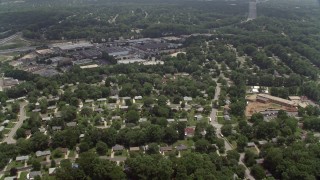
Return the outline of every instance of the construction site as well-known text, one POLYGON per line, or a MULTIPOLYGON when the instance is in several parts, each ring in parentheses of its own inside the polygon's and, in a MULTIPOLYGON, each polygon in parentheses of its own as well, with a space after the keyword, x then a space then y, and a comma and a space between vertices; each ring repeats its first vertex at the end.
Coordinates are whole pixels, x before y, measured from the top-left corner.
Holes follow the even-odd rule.
MULTIPOLYGON (((273 96, 266 94, 252 94, 254 95, 249 95, 246 97, 247 101, 247 105, 245 113, 246 117, 250 117, 255 113, 260 113, 268 111, 276 111, 283 110, 287 112, 294 113, 298 111, 298 103, 297 103, 293 101, 273 96)), ((262 113, 267 115, 269 114, 267 113, 262 113)))

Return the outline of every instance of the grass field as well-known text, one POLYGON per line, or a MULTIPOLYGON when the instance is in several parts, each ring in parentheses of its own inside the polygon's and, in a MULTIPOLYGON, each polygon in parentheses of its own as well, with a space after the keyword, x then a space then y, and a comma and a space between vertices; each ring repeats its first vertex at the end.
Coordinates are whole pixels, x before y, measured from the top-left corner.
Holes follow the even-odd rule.
POLYGON ((27 178, 27 176, 28 172, 21 172, 19 180, 26 180, 27 178))

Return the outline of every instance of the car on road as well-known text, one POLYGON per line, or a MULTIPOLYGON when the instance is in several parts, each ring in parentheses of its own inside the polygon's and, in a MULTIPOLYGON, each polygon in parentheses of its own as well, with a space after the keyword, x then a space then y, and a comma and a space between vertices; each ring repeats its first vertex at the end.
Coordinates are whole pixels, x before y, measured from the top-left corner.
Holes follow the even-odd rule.
POLYGON ((224 137, 222 133, 219 133, 219 135, 223 138, 224 137))
POLYGON ((209 122, 213 121, 212 120, 210 116, 209 118, 209 122))

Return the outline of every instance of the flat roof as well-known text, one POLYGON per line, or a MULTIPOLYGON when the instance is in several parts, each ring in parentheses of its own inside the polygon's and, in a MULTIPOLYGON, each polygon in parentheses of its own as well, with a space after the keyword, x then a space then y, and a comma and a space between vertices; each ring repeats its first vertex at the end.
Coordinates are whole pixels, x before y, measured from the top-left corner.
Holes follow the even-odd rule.
POLYGON ((74 43, 68 42, 70 43, 66 43, 54 44, 53 47, 56 47, 62 50, 71 50, 80 48, 84 48, 93 47, 93 45, 92 44, 88 42, 84 42, 74 43))
POLYGON ((294 106, 297 106, 296 103, 293 102, 289 100, 281 98, 274 96, 273 96, 266 94, 258 94, 258 97, 261 97, 273 100, 279 102, 294 106))

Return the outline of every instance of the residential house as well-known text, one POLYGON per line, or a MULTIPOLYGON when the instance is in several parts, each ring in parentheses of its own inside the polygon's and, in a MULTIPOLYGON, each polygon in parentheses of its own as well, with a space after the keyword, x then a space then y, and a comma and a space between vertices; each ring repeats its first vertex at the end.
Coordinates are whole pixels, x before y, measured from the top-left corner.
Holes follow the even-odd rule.
POLYGON ((253 142, 248 142, 247 145, 247 147, 255 147, 255 143, 253 142))
POLYGON ((53 168, 49 168, 49 176, 52 176, 56 174, 56 168, 55 167, 53 168))
POLYGON ((188 148, 186 145, 182 144, 181 144, 177 146, 176 145, 176 150, 180 151, 184 151, 189 149, 188 148))
POLYGON ((185 131, 185 136, 188 137, 193 137, 195 132, 195 127, 187 127, 186 129, 185 127, 184 133, 185 131))
POLYGON ((124 150, 124 146, 120 145, 116 144, 118 145, 113 146, 112 149, 114 151, 120 151, 124 150))
POLYGON ((160 147, 160 153, 165 154, 163 153, 169 152, 173 150, 172 146, 168 146, 164 147, 160 147))
POLYGON ((52 129, 53 131, 57 131, 62 130, 62 127, 60 126, 53 126, 52 129))
POLYGON ((51 151, 49 150, 45 151, 37 151, 36 154, 37 157, 48 156, 46 155, 51 155, 51 151))
POLYGON ((133 151, 140 151, 140 147, 130 147, 130 149, 128 150, 133 151))
POLYGON ((27 161, 29 158, 29 156, 17 156, 16 159, 17 162, 22 161, 27 161))
POLYGON ((27 174, 27 179, 30 180, 34 180, 34 178, 38 176, 42 177, 42 175, 41 171, 33 171, 27 174))
POLYGON ((65 125, 68 127, 73 127, 77 126, 77 123, 75 122, 70 122, 65 125))

